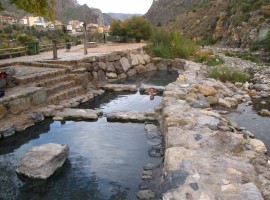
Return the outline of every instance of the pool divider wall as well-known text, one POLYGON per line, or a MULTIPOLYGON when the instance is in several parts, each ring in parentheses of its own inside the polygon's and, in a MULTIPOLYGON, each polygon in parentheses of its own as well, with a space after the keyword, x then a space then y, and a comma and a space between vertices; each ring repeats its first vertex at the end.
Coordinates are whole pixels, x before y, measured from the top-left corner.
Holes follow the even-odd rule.
POLYGON ((266 155, 266 148, 262 141, 255 139, 243 134, 239 127, 228 118, 225 106, 244 101, 247 97, 243 91, 241 97, 241 101, 237 101, 239 91, 234 84, 226 84, 214 79, 204 77, 206 67, 200 64, 192 62, 187 62, 187 66, 185 72, 174 82, 166 86, 163 96, 161 107, 162 107, 162 115, 160 121, 161 128, 165 141, 165 153, 163 175, 161 183, 162 199, 253 199, 259 199, 257 200, 269 199, 269 190, 270 180, 267 174, 270 168, 269 161, 266 155), (214 97, 216 99, 215 103, 225 109, 222 111, 213 110, 210 105, 214 97), (224 100, 228 103, 223 104, 224 100))

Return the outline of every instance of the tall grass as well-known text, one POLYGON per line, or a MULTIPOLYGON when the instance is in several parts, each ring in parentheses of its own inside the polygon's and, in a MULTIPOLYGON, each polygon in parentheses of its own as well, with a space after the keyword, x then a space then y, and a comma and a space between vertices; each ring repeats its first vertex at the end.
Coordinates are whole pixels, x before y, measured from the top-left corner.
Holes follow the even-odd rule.
POLYGON ((213 66, 220 65, 225 63, 224 59, 217 55, 214 55, 212 51, 203 51, 201 50, 196 53, 195 61, 201 63, 203 63, 209 66, 213 66))
POLYGON ((223 82, 229 81, 234 83, 237 82, 245 82, 249 80, 249 75, 240 71, 237 69, 231 67, 223 66, 217 66, 213 67, 209 67, 208 72, 208 77, 218 79, 223 82))
POLYGON ((150 39, 150 43, 147 48, 148 52, 153 55, 156 56, 166 58, 182 58, 187 59, 191 56, 195 56, 196 52, 198 48, 196 44, 192 40, 184 38, 180 32, 178 31, 168 31, 164 29, 160 28, 157 28, 153 33, 151 38, 150 39))

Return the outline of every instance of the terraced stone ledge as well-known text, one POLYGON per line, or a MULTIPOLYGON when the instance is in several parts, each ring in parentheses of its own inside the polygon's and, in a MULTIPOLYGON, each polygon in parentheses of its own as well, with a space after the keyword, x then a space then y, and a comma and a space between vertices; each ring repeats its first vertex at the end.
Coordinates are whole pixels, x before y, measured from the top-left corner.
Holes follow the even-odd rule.
POLYGON ((118 84, 105 84, 105 85, 101 87, 103 89, 107 91, 122 92, 126 91, 133 92, 137 92, 137 86, 135 85, 118 84))
POLYGON ((157 117, 153 109, 149 111, 144 112, 134 111, 115 111, 107 114, 107 121, 112 122, 128 122, 141 123, 157 121, 157 117))
POLYGON ((266 155, 266 148, 262 141, 253 139, 230 120, 224 111, 218 111, 211 109, 210 104, 219 104, 225 106, 225 104, 221 104, 221 99, 230 104, 245 101, 248 97, 242 90, 231 84, 226 85, 213 79, 207 79, 197 71, 203 72, 203 66, 192 62, 188 62, 186 67, 187 69, 183 75, 175 82, 168 85, 163 93, 162 108, 160 124, 162 124, 162 128, 165 140, 165 156, 162 185, 162 199, 166 200, 173 199, 177 200, 190 199, 208 200, 223 199, 242 199, 255 200, 270 199, 270 178, 269 174, 270 168, 270 163, 266 155))
POLYGON ((98 120, 98 117, 102 115, 103 112, 102 111, 98 109, 99 110, 85 109, 76 109, 66 108, 61 111, 57 111, 54 115, 53 119, 56 120, 64 120, 68 119, 83 120, 98 120))

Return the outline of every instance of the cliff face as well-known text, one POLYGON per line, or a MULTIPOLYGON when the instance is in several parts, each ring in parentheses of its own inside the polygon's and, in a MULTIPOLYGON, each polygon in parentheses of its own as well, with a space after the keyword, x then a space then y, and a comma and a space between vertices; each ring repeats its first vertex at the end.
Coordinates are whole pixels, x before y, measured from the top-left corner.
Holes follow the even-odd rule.
POLYGON ((204 1, 206 0, 153 0, 153 1, 152 5, 148 11, 145 15, 145 16, 151 23, 155 25, 160 24, 164 24, 169 21, 175 20, 176 17, 191 8, 195 5, 204 1))
POLYGON ((104 18, 102 13, 101 10, 93 8, 89 8, 86 4, 80 6, 76 0, 58 0, 58 2, 56 12, 56 18, 62 22, 66 23, 71 20, 79 20, 88 23, 94 23, 102 25, 106 24, 105 23, 104 18))
POLYGON ((156 26, 159 23, 168 28, 175 27, 179 28, 185 36, 195 39, 202 39, 211 38, 211 40, 217 40, 222 44, 229 46, 246 48, 256 41, 263 39, 270 28, 270 1, 266 0, 262 1, 251 1, 241 0, 237 1, 233 0, 201 0, 203 1, 196 0, 192 1, 184 0, 161 0, 155 1, 145 16, 156 26))

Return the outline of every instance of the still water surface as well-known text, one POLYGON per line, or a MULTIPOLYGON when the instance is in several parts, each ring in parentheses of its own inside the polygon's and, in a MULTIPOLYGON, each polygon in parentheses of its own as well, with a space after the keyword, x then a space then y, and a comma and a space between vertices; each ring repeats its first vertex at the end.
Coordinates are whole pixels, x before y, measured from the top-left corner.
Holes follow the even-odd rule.
MULTIPOLYGON (((149 157, 147 143, 144 128, 144 124, 122 123, 108 123, 105 117, 101 117, 97 122, 82 122, 68 121, 62 123, 48 119, 36 126, 12 138, 0 141, 0 199, 6 199, 39 200, 43 199, 58 200, 78 199, 83 200, 115 199, 119 200, 124 199, 136 199, 136 194, 140 183, 143 166, 149 162, 159 163, 162 159, 149 157), (63 169, 54 176, 45 182, 32 182, 26 183, 21 181, 16 175, 15 170, 19 160, 26 152, 28 148, 50 142, 68 144, 70 151, 67 162, 64 165, 63 169)), ((116 110, 136 110, 143 111, 153 108, 160 102, 161 98, 156 96, 154 100, 150 100, 148 95, 140 95, 138 92, 134 94, 120 94, 110 93, 85 104, 80 107, 87 108, 100 108, 106 113, 116 110)), ((178 75, 175 73, 160 72, 155 74, 153 73, 146 74, 143 78, 134 78, 127 80, 130 83, 142 84, 141 83, 160 85, 165 85, 175 80, 178 75)))
POLYGON ((238 105, 237 110, 229 115, 239 124, 237 125, 244 127, 249 131, 255 135, 255 138, 262 140, 265 144, 268 150, 268 155, 270 155, 270 117, 262 116, 257 113, 262 109, 266 109, 270 110, 270 99, 254 99, 253 102, 253 106, 245 106, 245 104, 242 104, 238 105))

